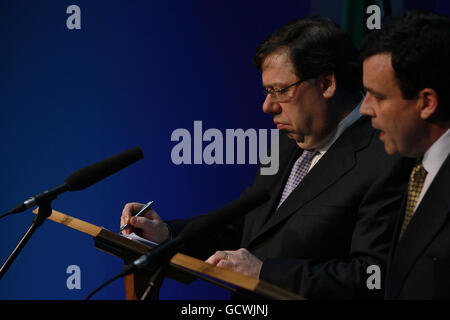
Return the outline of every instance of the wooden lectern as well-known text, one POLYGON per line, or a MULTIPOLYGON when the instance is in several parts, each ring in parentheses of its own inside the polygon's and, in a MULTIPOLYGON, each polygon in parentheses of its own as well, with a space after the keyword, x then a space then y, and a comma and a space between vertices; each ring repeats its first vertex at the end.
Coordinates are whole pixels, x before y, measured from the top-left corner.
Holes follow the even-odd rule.
MULTIPOLYGON (((231 291, 248 292, 250 296, 256 297, 260 299, 297 300, 304 300, 304 298, 288 291, 261 280, 249 277, 236 272, 211 265, 200 260, 177 252, 170 260, 167 272, 167 277, 187 284, 198 278, 202 279, 231 291)), ((57 211, 52 209, 52 214, 48 219, 67 226, 87 234, 94 238, 95 247, 103 251, 123 259, 126 264, 131 262, 148 252, 152 248, 139 242, 128 239, 116 233, 57 211)), ((148 286, 151 270, 147 269, 143 270, 125 277, 126 300, 136 300, 143 296, 148 286)), ((32 213, 37 213, 39 209, 35 209, 32 213)), ((157 299, 157 296, 147 298, 157 299)))

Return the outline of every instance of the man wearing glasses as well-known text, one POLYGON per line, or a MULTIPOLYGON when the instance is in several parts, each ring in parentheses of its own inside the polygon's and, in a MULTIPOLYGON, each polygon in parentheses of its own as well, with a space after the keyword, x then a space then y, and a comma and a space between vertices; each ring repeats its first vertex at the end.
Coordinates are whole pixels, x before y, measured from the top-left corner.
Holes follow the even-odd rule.
MULTIPOLYGON (((332 21, 319 18, 295 20, 273 33, 258 47, 254 62, 256 67, 262 71, 262 81, 266 95, 262 110, 273 116, 274 123, 280 131, 280 170, 275 176, 257 175, 253 187, 268 187, 272 199, 251 212, 242 220, 218 233, 205 237, 205 241, 186 249, 186 253, 205 259, 209 263, 267 281, 311 299, 345 299, 382 297, 381 278, 368 284, 368 268, 373 265, 383 272, 392 233, 391 217, 400 207, 401 190, 406 186, 407 176, 397 160, 386 155, 369 118, 360 116, 359 106, 363 98, 360 69, 357 52, 350 38, 332 21)), ((129 202, 124 208, 121 221, 122 225, 130 221, 132 226, 141 230, 147 237, 161 241, 169 238, 169 227, 175 236, 186 225, 186 221, 167 221, 167 227, 153 209, 143 217, 129 220, 143 205, 129 202)))

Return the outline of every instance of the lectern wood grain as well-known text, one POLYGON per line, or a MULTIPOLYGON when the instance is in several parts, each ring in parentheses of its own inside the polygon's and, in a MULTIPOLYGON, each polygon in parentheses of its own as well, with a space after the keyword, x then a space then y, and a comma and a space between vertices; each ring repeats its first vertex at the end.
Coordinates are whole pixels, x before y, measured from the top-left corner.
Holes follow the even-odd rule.
MULTIPOLYGON (((92 224, 76 218, 67 215, 55 210, 52 210, 52 214, 48 219, 64 225, 90 235, 94 237, 98 235, 101 232, 102 228, 92 224)), ((34 209, 33 213, 37 214, 39 209, 34 209)))
MULTIPOLYGON (((180 270, 185 270, 188 274, 193 275, 197 274, 204 278, 210 277, 247 290, 274 299, 304 300, 304 298, 268 283, 258 279, 246 276, 240 273, 214 266, 203 261, 177 252, 170 261, 170 266, 175 269, 180 270)), ((99 249, 129 261, 138 257, 152 249, 141 243, 129 239, 105 229, 92 224, 70 216, 52 209, 52 214, 48 219, 93 236, 96 241, 96 245, 99 249)), ((127 298, 136 298, 136 295, 127 290, 127 298)), ((129 277, 126 282, 130 287, 133 282, 133 277, 129 277)), ((33 213, 37 214, 38 209, 34 209, 33 213)))

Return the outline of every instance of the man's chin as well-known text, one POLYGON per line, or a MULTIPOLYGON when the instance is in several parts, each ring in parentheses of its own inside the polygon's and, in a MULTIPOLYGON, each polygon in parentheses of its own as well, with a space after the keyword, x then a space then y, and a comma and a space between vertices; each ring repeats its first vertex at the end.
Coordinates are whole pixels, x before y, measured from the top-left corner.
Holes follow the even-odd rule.
POLYGON ((390 145, 385 144, 384 148, 386 153, 390 156, 398 156, 410 158, 416 158, 420 157, 424 154, 420 152, 419 152, 415 149, 410 148, 408 149, 400 149, 396 146, 390 145))
POLYGON ((302 149, 307 150, 311 150, 315 148, 315 145, 312 145, 310 141, 306 141, 303 139, 296 141, 298 146, 302 149))
POLYGON ((296 133, 290 132, 286 132, 287 137, 295 141, 300 148, 308 150, 309 150, 315 147, 311 145, 311 141, 310 139, 306 139, 305 141, 305 137, 296 133))
POLYGON ((299 135, 293 132, 289 132, 287 130, 286 133, 287 137, 297 142, 298 143, 302 143, 304 141, 304 137, 303 136, 299 136, 299 135))
POLYGON ((385 152, 389 155, 393 156, 394 155, 398 155, 400 154, 398 149, 391 143, 384 141, 384 146, 385 152))

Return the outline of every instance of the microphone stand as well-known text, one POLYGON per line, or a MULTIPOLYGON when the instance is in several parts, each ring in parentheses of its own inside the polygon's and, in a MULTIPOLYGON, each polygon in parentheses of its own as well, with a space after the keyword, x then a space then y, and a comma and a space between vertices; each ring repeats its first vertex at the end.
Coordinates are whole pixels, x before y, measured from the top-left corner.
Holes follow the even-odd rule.
POLYGON ((90 300, 92 296, 102 289, 107 285, 120 278, 135 272, 145 267, 153 266, 157 267, 152 273, 147 287, 140 300, 158 300, 159 294, 159 290, 166 275, 169 267, 170 259, 175 255, 177 251, 184 243, 182 238, 179 236, 173 239, 165 241, 158 246, 149 251, 149 253, 143 255, 132 263, 126 266, 121 272, 99 286, 90 293, 84 300, 90 300))
POLYGON ((39 226, 41 226, 46 219, 50 216, 52 212, 51 205, 51 201, 55 200, 58 195, 50 195, 52 196, 42 198, 37 201, 37 205, 39 206, 38 214, 34 218, 31 225, 26 233, 0 269, 0 280, 6 272, 14 261, 23 248, 32 236, 39 226))
POLYGON ((164 279, 167 274, 168 269, 169 265, 169 260, 168 260, 164 262, 163 261, 162 265, 157 268, 151 276, 148 282, 147 287, 143 294, 142 295, 139 300, 159 300, 159 293, 164 279))
POLYGON ((134 148, 111 157, 74 172, 61 185, 43 192, 31 198, 20 204, 7 213, 0 216, 0 218, 16 213, 21 212, 35 205, 39 207, 38 213, 34 218, 31 226, 3 265, 0 270, 0 279, 1 279, 15 259, 29 240, 36 230, 52 213, 51 202, 60 194, 67 191, 74 191, 81 190, 109 176, 134 162, 143 158, 142 150, 138 147, 134 148))

